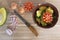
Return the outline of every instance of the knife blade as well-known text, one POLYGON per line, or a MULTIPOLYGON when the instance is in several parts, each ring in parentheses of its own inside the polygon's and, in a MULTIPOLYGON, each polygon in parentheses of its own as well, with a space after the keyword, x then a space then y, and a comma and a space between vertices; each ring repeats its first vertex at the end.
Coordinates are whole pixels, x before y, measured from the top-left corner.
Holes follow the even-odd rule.
POLYGON ((15 9, 14 11, 15 15, 19 17, 24 23, 32 32, 33 34, 34 32, 35 36, 38 36, 38 32, 36 30, 32 25, 31 27, 31 24, 24 19, 15 9))

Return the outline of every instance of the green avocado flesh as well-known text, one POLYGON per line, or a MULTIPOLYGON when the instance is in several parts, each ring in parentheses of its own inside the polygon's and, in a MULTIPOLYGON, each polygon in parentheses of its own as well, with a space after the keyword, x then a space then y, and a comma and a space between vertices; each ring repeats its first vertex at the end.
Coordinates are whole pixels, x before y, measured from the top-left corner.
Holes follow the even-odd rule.
POLYGON ((4 24, 6 20, 6 15, 7 17, 6 13, 6 9, 4 8, 0 8, 0 26, 4 24))

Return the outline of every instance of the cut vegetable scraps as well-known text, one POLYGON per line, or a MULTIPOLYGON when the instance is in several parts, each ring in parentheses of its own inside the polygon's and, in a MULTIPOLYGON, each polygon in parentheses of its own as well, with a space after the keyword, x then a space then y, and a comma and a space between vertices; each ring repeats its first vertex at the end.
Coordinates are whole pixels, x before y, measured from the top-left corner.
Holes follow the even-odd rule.
POLYGON ((42 6, 38 8, 40 9, 36 11, 36 21, 40 24, 42 24, 42 26, 45 26, 53 21, 53 14, 54 12, 52 8, 50 7, 42 6))
POLYGON ((34 7, 33 3, 31 2, 28 2, 24 3, 24 9, 27 11, 31 11, 34 7))

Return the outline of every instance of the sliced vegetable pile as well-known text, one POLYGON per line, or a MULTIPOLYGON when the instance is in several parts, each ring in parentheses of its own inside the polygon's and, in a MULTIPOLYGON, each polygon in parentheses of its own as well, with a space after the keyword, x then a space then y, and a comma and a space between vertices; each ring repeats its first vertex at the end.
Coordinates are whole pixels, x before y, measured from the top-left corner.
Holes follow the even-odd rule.
POLYGON ((11 5, 11 9, 16 10, 17 8, 19 13, 24 13, 26 11, 27 12, 28 11, 32 11, 33 7, 34 9, 34 4, 32 2, 28 1, 29 2, 25 2, 23 5, 23 6, 18 5, 16 2, 12 2, 11 5))
POLYGON ((51 7, 43 6, 39 7, 39 8, 36 12, 36 21, 43 26, 47 26, 47 25, 52 23, 53 19, 53 15, 54 11, 51 7))
POLYGON ((25 4, 24 2, 24 7, 26 11, 31 11, 32 10, 34 6, 32 2, 26 2, 25 4))
POLYGON ((53 18, 51 13, 47 12, 46 11, 43 15, 43 18, 42 18, 44 22, 48 23, 52 22, 53 18))

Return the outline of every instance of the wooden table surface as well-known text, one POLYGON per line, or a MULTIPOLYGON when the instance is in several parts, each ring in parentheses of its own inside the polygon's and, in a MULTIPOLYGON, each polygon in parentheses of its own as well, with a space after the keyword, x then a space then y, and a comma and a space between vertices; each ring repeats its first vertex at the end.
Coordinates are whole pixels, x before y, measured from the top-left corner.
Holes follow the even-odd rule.
MULTIPOLYGON (((17 26, 15 33, 12 36, 10 36, 6 34, 5 30, 7 29, 7 26, 9 22, 9 16, 10 16, 10 13, 8 13, 9 15, 8 16, 7 22, 2 27, 0 27, 0 40, 60 40, 60 16, 59 16, 59 19, 57 23, 53 28, 50 28, 50 29, 44 29, 44 28, 42 28, 36 25, 36 23, 35 24, 32 17, 33 15, 32 15, 32 12, 29 13, 26 13, 22 15, 27 21, 31 23, 31 25, 33 25, 34 27, 38 32, 39 33, 38 37, 35 36, 21 20, 18 19, 19 23, 17 26)), ((60 0, 46 0, 44 1, 44 0, 43 1, 42 0, 33 0, 33 3, 35 3, 35 5, 39 3, 42 3, 42 2, 48 2, 54 5, 54 6, 56 6, 57 9, 58 9, 59 12, 60 13, 60 0)), ((14 1, 17 2, 19 4, 19 3, 23 3, 27 1, 32 1, 32 0, 0 0, 0 4, 1 4, 1 6, 3 6, 7 8, 9 6, 10 2, 14 1)), ((60 15, 60 14, 59 15, 60 15)))

